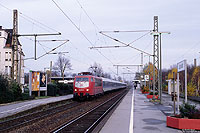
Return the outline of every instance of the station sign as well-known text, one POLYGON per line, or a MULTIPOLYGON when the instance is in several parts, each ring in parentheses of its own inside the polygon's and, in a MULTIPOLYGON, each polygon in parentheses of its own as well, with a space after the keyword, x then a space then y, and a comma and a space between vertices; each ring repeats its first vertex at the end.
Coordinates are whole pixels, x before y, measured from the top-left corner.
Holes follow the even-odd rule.
POLYGON ((182 61, 178 63, 177 64, 177 71, 180 72, 184 70, 185 70, 185 64, 186 66, 185 61, 184 59, 183 61, 182 61))
POLYGON ((145 75, 145 81, 148 81, 149 79, 149 75, 145 75))

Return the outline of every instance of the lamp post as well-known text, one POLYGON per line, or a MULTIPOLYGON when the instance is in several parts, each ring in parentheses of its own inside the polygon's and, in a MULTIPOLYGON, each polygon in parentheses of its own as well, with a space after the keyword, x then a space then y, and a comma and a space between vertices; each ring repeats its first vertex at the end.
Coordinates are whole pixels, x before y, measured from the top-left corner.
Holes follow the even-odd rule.
POLYGON ((160 53, 159 51, 160 57, 159 56, 160 62, 160 69, 159 73, 160 83, 160 88, 159 86, 160 90, 160 96, 159 94, 160 98, 160 105, 162 102, 162 57, 161 50, 162 52, 161 45, 161 36, 163 33, 168 34, 170 34, 170 32, 159 32, 160 40, 160 47, 159 45, 160 49, 160 53))

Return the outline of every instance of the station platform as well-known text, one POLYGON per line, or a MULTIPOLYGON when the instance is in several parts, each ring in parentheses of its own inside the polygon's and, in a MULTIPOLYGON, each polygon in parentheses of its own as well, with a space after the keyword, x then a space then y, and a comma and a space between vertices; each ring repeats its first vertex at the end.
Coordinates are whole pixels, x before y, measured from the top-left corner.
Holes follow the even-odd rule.
POLYGON ((113 113, 104 126, 101 130, 100 133, 108 133, 112 132, 119 133, 148 133, 161 133, 159 132, 166 133, 180 133, 183 131, 171 128, 170 128, 166 126, 166 116, 165 111, 171 110, 171 108, 167 106, 163 105, 161 105, 157 106, 157 105, 152 103, 148 100, 144 94, 143 94, 138 90, 131 89, 128 93, 124 98, 120 104, 113 113))
POLYGON ((22 101, 11 103, 4 104, 0 104, 0 118, 6 117, 17 113, 20 112, 33 108, 37 106, 38 106, 50 103, 64 100, 69 99, 70 99, 74 96, 71 94, 69 95, 62 96, 56 97, 52 97, 43 99, 31 100, 26 101, 22 101))

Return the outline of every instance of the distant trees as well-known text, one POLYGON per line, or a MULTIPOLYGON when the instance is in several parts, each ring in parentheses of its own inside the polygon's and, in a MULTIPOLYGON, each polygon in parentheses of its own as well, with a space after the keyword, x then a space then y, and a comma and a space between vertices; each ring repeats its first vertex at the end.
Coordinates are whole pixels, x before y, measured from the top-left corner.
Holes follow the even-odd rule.
POLYGON ((95 61, 94 64, 89 67, 88 70, 90 72, 94 75, 101 77, 103 76, 103 69, 101 65, 96 63, 95 61))
POLYGON ((111 75, 110 74, 105 72, 103 75, 104 78, 112 79, 111 75))
POLYGON ((176 74, 177 76, 177 68, 175 67, 176 68, 172 68, 172 69, 168 74, 168 79, 172 79, 173 77, 173 72, 175 75, 175 81, 177 79, 176 74))
POLYGON ((122 81, 122 77, 120 75, 118 78, 118 81, 122 81))
MULTIPOLYGON (((59 71, 60 75, 60 76, 64 77, 64 72, 65 74, 66 69, 70 70, 72 66, 69 59, 61 55, 59 55, 57 60, 53 66, 53 70, 56 71, 59 71)), ((57 75, 55 71, 54 73, 54 75, 57 75)))
MULTIPOLYGON (((88 70, 90 72, 94 75, 101 77, 108 78, 108 79, 112 79, 112 77, 110 73, 106 72, 104 72, 102 66, 99 64, 95 62, 94 63, 94 64, 89 67, 88 70)), ((122 79, 120 76, 119 80, 121 81, 122 79)), ((114 77, 113 79, 116 80, 118 79, 114 77)))
MULTIPOLYGON (((143 70, 145 74, 145 75, 149 75, 149 71, 150 73, 150 78, 149 76, 150 79, 153 78, 153 64, 151 63, 146 65, 145 66, 143 70)), ((157 68, 155 68, 155 75, 157 78, 158 71, 157 73, 157 68)), ((140 74, 136 73, 137 79, 139 77, 140 79, 140 74)))
MULTIPOLYGON (((188 81, 187 86, 188 92, 187 92, 189 96, 199 96, 200 94, 200 66, 195 67, 194 65, 188 65, 187 68, 187 83, 188 81)), ((162 76, 163 82, 164 83, 166 87, 167 86, 167 82, 164 80, 171 79, 173 78, 173 71, 175 74, 175 80, 177 80, 177 67, 178 66, 174 65, 169 69, 165 69, 165 72, 164 70, 162 76)), ((180 73, 179 71, 180 87, 180 91, 183 92, 184 92, 185 80, 185 73, 186 72, 182 71, 180 73)))

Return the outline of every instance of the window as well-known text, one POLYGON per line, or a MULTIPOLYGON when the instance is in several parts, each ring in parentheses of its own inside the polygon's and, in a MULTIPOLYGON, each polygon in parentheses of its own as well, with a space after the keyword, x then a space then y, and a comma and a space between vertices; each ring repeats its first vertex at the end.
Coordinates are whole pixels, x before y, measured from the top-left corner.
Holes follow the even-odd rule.
POLYGON ((89 81, 89 78, 76 78, 76 82, 87 81, 89 81))
POLYGON ((8 66, 5 66, 5 74, 8 74, 8 66))
POLYGON ((8 56, 10 56, 8 58, 10 62, 11 60, 11 53, 10 51, 8 56))
POLYGON ((102 86, 102 80, 100 79, 95 78, 95 87, 100 86, 102 86))
POLYGON ((5 51, 5 61, 8 61, 8 56, 9 56, 7 51, 6 53, 5 51))
POLYGON ((9 75, 11 75, 11 66, 9 66, 9 75))

